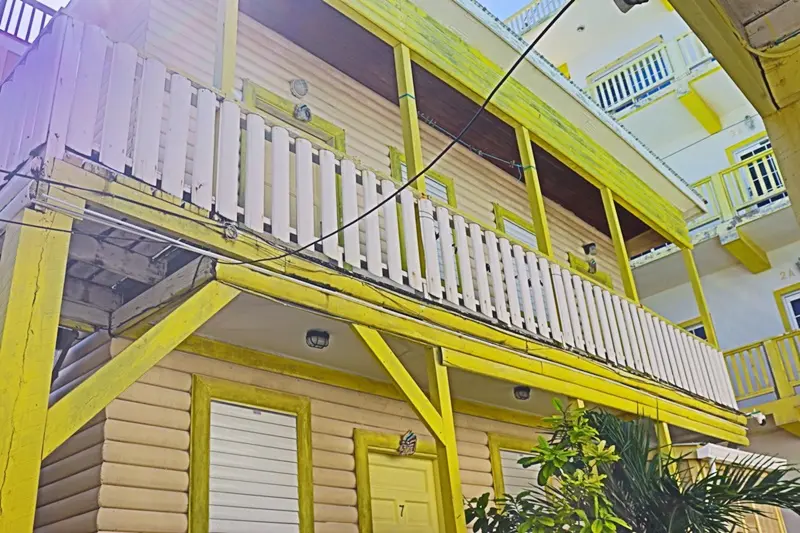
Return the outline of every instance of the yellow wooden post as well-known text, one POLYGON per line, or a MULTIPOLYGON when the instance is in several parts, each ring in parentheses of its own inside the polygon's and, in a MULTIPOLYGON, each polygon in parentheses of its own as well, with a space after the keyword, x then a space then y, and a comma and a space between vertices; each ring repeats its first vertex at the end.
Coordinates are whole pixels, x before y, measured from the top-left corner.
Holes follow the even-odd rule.
POLYGON ((716 196, 719 213, 717 213, 721 220, 730 220, 736 215, 728 192, 722 174, 718 173, 711 176, 711 182, 713 194, 716 196))
POLYGON ((442 439, 437 441, 437 464, 442 492, 443 509, 445 520, 445 530, 449 533, 466 533, 466 519, 464 514, 463 495, 461 486, 459 466, 453 411, 448 372, 442 361, 441 349, 431 349, 428 358, 428 374, 430 397, 434 407, 440 412, 442 423, 442 439))
POLYGON ((697 267, 693 257, 692 251, 686 248, 682 248, 682 252, 688 275, 693 291, 701 320, 703 324, 708 342, 718 349, 719 345, 712 319, 705 297, 697 267))
MULTIPOLYGON (((767 357, 773 376, 775 390, 779 398, 787 398, 795 396, 794 388, 790 382, 788 372, 778 344, 775 340, 767 340, 764 344, 767 357)), ((790 340, 792 346, 794 346, 794 341, 790 340)))
POLYGON ((614 246, 626 296, 632 300, 638 303, 639 299, 624 238, 616 209, 616 206, 613 193, 608 187, 602 187, 600 190, 605 211, 609 226, 610 233, 614 246))
POLYGON ((517 142, 531 211, 531 215, 534 225, 537 244, 540 252, 548 257, 553 257, 552 243, 546 216, 545 207, 532 147, 529 130, 522 126, 516 126, 516 133, 517 142))
POLYGON ((238 19, 239 13, 239 0, 218 0, 218 26, 214 75, 214 86, 227 97, 232 97, 234 91, 237 48, 238 19))
POLYGON ((0 375, 0 532, 30 532, 33 528, 41 460, 41 453, 47 417, 48 398, 69 246, 72 219, 62 214, 25 209, 16 218, 20 223, 46 227, 52 230, 18 225, 8 225, 0 256, 0 360, 2 364, 0 375))
MULTIPOLYGON (((394 47, 395 66, 401 115, 407 173, 409 179, 417 175, 424 167, 423 163, 417 106, 415 98, 415 92, 410 51, 406 45, 399 44, 394 47)), ((415 186, 420 193, 425 193, 425 186, 424 177, 420 177, 415 183, 415 186)))
MULTIPOLYGON (((666 455, 672 456, 672 448, 673 444, 668 424, 661 421, 656 421, 656 430, 660 453, 666 455)), ((677 471, 677 464, 674 463, 670 465, 670 472, 674 475, 677 471)))

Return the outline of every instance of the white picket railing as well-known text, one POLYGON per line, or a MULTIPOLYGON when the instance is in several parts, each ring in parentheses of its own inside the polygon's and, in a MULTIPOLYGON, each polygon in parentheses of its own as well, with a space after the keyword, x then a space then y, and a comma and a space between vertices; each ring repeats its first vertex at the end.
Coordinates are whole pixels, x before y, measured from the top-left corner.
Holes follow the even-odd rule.
MULTIPOLYGON (((0 91, 0 113, 12 113, 14 127, 0 132, 0 161, 9 167, 21 163, 30 148, 47 139, 46 153, 59 158, 68 150, 94 158, 114 171, 130 175, 256 233, 267 234, 291 247, 311 242, 353 220, 396 191, 398 184, 327 148, 299 136, 263 114, 251 112, 170 70, 154 58, 143 59, 131 45, 109 42, 100 30, 60 16, 51 32, 41 38, 0 91), (242 162, 241 138, 247 144, 242 162)), ((356 269, 429 300, 450 302, 497 324, 568 349, 576 349, 613 364, 671 384, 718 403, 734 407, 735 401, 721 353, 643 308, 541 256, 503 234, 469 219, 447 206, 435 204, 408 188, 386 205, 338 235, 326 239, 317 250, 334 266, 356 269)))
POLYGON ((56 13, 54 9, 36 0, 0 0, 0 33, 5 33, 29 43, 35 40, 56 13))
POLYGON ((507 23, 513 32, 520 36, 532 29, 556 13, 566 4, 566 0, 539 0, 512 18, 507 23))

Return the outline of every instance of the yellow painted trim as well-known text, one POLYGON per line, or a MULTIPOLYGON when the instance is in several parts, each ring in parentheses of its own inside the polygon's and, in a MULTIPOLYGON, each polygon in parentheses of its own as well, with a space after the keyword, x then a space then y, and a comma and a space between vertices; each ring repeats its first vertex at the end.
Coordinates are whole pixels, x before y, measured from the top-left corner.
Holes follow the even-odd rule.
POLYGON ((311 404, 308 398, 270 390, 242 383, 195 375, 192 382, 189 511, 189 533, 208 533, 209 529, 210 410, 211 402, 215 400, 295 415, 296 419, 298 471, 299 525, 300 533, 314 533, 313 465, 312 460, 311 404))
MULTIPOLYGON (((789 379, 789 375, 783 358, 780 352, 778 345, 775 340, 769 340, 764 343, 765 350, 770 367, 774 382, 774 387, 779 399, 788 398, 795 396, 795 391, 789 379)), ((792 343, 792 347, 796 346, 792 343)))
POLYGON ((241 292, 236 289, 213 281, 196 292, 167 316, 51 407, 48 412, 42 458, 46 457, 118 396, 208 320, 229 303, 241 292))
POLYGON ((674 11, 674 8, 671 3, 670 0, 660 0, 663 2, 662 3, 667 11, 672 12, 674 11))
POLYGON ((216 0, 219 2, 218 9, 218 17, 222 19, 217 22, 222 25, 220 39, 217 44, 215 71, 214 75, 216 88, 227 98, 234 98, 235 73, 237 54, 238 21, 239 13, 239 0, 216 0))
POLYGON ((664 43, 664 38, 660 35, 631 50, 618 58, 587 75, 587 84, 591 85, 598 79, 606 75, 610 72, 629 62, 633 59, 645 52, 658 47, 664 43))
POLYGON ((713 135, 722 131, 722 124, 719 116, 694 88, 690 84, 687 93, 679 95, 678 99, 689 112, 703 127, 709 134, 713 135))
MULTIPOLYGON (((282 261, 261 263, 262 270, 282 275, 287 274, 294 279, 255 273, 242 266, 218 265, 218 272, 224 272, 229 282, 244 285, 254 292, 322 311, 344 320, 358 322, 420 342, 474 353, 482 357, 497 355, 512 361, 539 358, 552 362, 568 372, 567 378, 574 382, 587 374, 602 378, 604 383, 624 383, 627 396, 653 398, 654 394, 677 404, 685 419, 701 417, 707 412, 719 423, 731 422, 733 426, 743 427, 747 422, 744 416, 647 379, 556 348, 533 342, 530 338, 515 334, 383 288, 365 285, 362 281, 324 268, 296 256, 282 261), (327 286, 336 293, 319 289, 327 286), (373 312, 378 308, 385 309, 385 313, 373 312)), ((225 239, 221 228, 208 227, 208 211, 193 207, 183 207, 179 200, 137 180, 116 174, 111 181, 91 172, 93 167, 79 168, 65 162, 55 161, 54 178, 84 188, 67 190, 69 196, 83 198, 125 215, 140 223, 156 224, 166 231, 231 257, 246 260, 261 259, 279 254, 277 250, 243 233, 235 242, 225 239), (112 196, 96 193, 86 189, 102 189, 112 196)))
POLYGON ((557 68, 567 79, 571 79, 571 74, 568 63, 564 63, 557 67, 557 68))
POLYGON ((361 339, 366 349, 374 356, 376 361, 386 372, 398 388, 403 396, 426 427, 439 442, 444 441, 442 417, 422 390, 394 353, 378 331, 353 323, 352 329, 356 336, 361 339))
POLYGON ((590 271, 589 263, 572 252, 568 252, 568 261, 570 268, 571 268, 582 273, 586 276, 610 289, 612 291, 614 290, 613 281, 610 274, 599 270, 593 274, 590 271))
MULTIPOLYGON (((193 335, 176 348, 181 351, 269 372, 334 386, 390 399, 405 401, 404 397, 392 383, 380 381, 309 363, 193 335)), ((529 427, 541 428, 545 426, 542 417, 532 414, 459 399, 452 399, 453 407, 457 413, 529 427)))
MULTIPOLYGON (((402 126, 405 156, 409 179, 419 174, 424 168, 419 127, 419 122, 412 68, 411 52, 405 44, 398 44, 394 49, 395 68, 402 126)), ((420 193, 425 194, 425 175, 417 179, 415 184, 420 193)))
POLYGON ((726 148, 726 154, 731 165, 736 165, 741 162, 735 160, 735 152, 747 146, 755 143, 763 139, 768 137, 767 130, 760 131, 761 132, 751 136, 726 148))
POLYGON ((771 264, 767 253, 759 246, 741 229, 736 228, 726 235, 721 235, 720 237, 723 247, 732 255, 749 271, 754 274, 765 272, 771 269, 771 264), (730 238, 734 232, 736 234, 735 238, 730 238))
MULTIPOLYGON (((660 421, 656 423, 656 434, 660 451, 671 456, 678 451, 673 448, 673 442, 668 423, 660 421)), ((678 464, 672 463, 669 469, 674 476, 678 470, 678 464)))
POLYGON ((247 78, 244 82, 243 96, 244 102, 247 107, 272 115, 300 130, 316 137, 323 139, 333 148, 342 155, 346 152, 346 131, 342 128, 325 119, 320 117, 312 111, 312 119, 307 123, 294 118, 295 103, 257 84, 247 78))
MULTIPOLYGON (((447 205, 453 208, 457 208, 457 200, 456 196, 455 183, 453 179, 438 172, 431 170, 426 173, 426 177, 432 178, 441 183, 445 186, 447 193, 447 205)), ((396 148, 389 146, 390 160, 391 179, 400 185, 402 182, 402 172, 401 165, 406 165, 406 159, 405 154, 396 148)), ((433 202, 438 203, 438 199, 432 198, 428 196, 433 202)), ((412 184, 412 187, 416 189, 418 181, 412 184)))
POLYGON ((684 262, 700 316, 700 319, 705 329, 707 340, 713 347, 719 349, 719 344, 712 318, 702 286, 701 279, 691 250, 683 249, 681 251, 683 256, 684 262))
POLYGON ((70 235, 73 219, 63 214, 25 209, 14 219, 22 223, 51 228, 57 231, 10 224, 6 229, 0 259, 0 358, 3 366, 0 375, 0 495, 0 531, 7 532, 33 531, 41 458, 41 450, 46 428, 48 399, 64 281, 66 272, 70 235))
POLYGON ((638 304, 639 300, 638 294, 624 238, 616 209, 615 196, 609 188, 605 187, 600 190, 612 241, 614 245, 615 251, 624 289, 626 296, 638 304))
POLYGON ((681 322, 678 324, 682 329, 686 329, 692 327, 697 326, 702 324, 702 319, 699 315, 697 317, 681 322))
MULTIPOLYGON (((371 485, 369 467, 369 452, 375 452, 388 455, 397 456, 401 435, 378 433, 358 428, 354 430, 355 466, 357 493, 358 533, 373 533, 371 485)), ((435 443, 418 438, 416 452, 413 457, 434 461, 436 496, 441 510, 442 499, 437 456, 435 443)), ((440 512, 440 522, 444 522, 440 512)), ((441 529, 445 531, 443 523, 441 529)))
POLYGON ((441 491, 442 507, 446 533, 466 533, 466 518, 464 513, 463 494, 461 485, 457 441, 456 437, 453 407, 450 389, 448 368, 443 364, 441 351, 437 349, 429 349, 427 359, 429 391, 430 399, 433 406, 440 414, 442 422, 442 439, 436 443, 437 457, 437 466, 441 491))
POLYGON ((563 373, 558 370, 550 371, 537 361, 512 361, 502 358, 486 358, 444 349, 444 361, 447 366, 517 384, 522 384, 546 391, 582 399, 582 400, 637 416, 646 417, 656 421, 661 421, 710 436, 738 443, 748 443, 745 427, 719 421, 696 412, 687 417, 687 413, 679 414, 683 409, 668 401, 650 396, 644 397, 617 384, 607 383, 605 388, 599 388, 595 378, 587 376, 581 384, 570 383, 563 379, 563 373))
MULTIPOLYGON (((621 204, 671 241, 691 246, 688 230, 679 210, 660 196, 629 169, 612 156, 585 131, 565 118, 521 82, 512 77, 500 88, 488 110, 510 124, 520 124, 531 132, 535 142, 597 187, 608 186, 620 197, 621 204)), ((413 60, 469 98, 481 102, 494 87, 504 70, 440 22, 430 16, 410 0, 323 0, 348 17, 354 13, 371 21, 369 31, 375 26, 381 27, 381 34, 390 34, 393 40, 401 42, 407 47, 413 60)))
MULTIPOLYGON (((523 170, 533 226, 532 231, 537 238, 537 245, 540 252, 547 257, 552 258, 553 254, 552 238, 549 230, 543 196, 538 174, 529 131, 521 126, 517 126, 515 130, 518 149, 523 170)), ((498 228, 505 232, 504 226, 500 226, 504 216, 524 227, 528 222, 513 214, 502 209, 498 204, 494 204, 495 218, 498 228)))
POLYGON ((535 440, 523 439, 515 437, 493 433, 488 433, 488 443, 494 494, 496 499, 502 498, 506 493, 500 451, 505 450, 524 453, 531 452, 538 444, 535 440))
POLYGON ((800 291, 800 282, 793 284, 777 290, 773 292, 774 299, 779 311, 784 329, 787 334, 793 331, 792 325, 785 306, 783 300, 785 296, 794 292, 800 291))
POLYGON ((493 205, 493 211, 495 220, 495 224, 498 230, 504 234, 507 235, 505 224, 505 220, 508 220, 528 231, 536 236, 538 244, 539 236, 533 223, 521 216, 505 208, 500 204, 495 202, 493 205))

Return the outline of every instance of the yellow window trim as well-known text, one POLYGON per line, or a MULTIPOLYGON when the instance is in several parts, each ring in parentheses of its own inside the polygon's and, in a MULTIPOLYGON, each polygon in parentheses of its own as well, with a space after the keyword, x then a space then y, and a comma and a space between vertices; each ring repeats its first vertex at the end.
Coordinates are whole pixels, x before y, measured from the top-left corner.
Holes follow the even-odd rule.
POLYGON ((788 333, 793 331, 790 319, 783 301, 785 296, 794 292, 800 291, 800 282, 779 289, 774 292, 774 298, 779 311, 785 332, 788 333))
MULTIPOLYGON (((376 453, 397 456, 401 435, 397 434, 380 433, 359 429, 354 429, 355 467, 357 493, 357 505, 359 532, 364 533, 372 533, 372 502, 369 465, 369 453, 376 453)), ((416 452, 412 457, 434 461, 434 475, 439 511, 440 531, 445 531, 442 512, 441 482, 439 476, 438 462, 436 446, 433 441, 418 438, 416 452)))
POLYGON ((735 165, 739 162, 736 160, 734 155, 736 151, 749 145, 768 137, 768 133, 765 130, 726 148, 726 153, 729 161, 731 165, 735 165))
POLYGON ((588 75, 586 79, 588 84, 595 83, 597 79, 605 75, 609 72, 628 62, 645 51, 662 44, 664 41, 663 37, 659 35, 621 56, 615 60, 601 67, 588 75))
POLYGON ((678 323, 678 326, 686 331, 689 328, 696 326, 703 325, 702 317, 698 316, 697 317, 678 323))
POLYGON ((568 261, 569 265, 572 269, 581 273, 611 290, 613 292, 614 288, 612 279, 610 274, 602 271, 598 271, 594 273, 590 273, 589 263, 572 252, 568 252, 568 261))
POLYGON ((207 533, 209 529, 209 473, 210 407, 212 399, 296 415, 297 421, 299 521, 301 533, 314 533, 314 511, 310 399, 265 389, 241 383, 194 375, 192 386, 191 419, 189 530, 193 533, 207 533))
POLYGON ((307 123, 294 118, 295 103, 274 93, 246 78, 243 93, 245 106, 257 110, 273 115, 302 131, 325 140, 332 148, 341 153, 346 153, 346 134, 344 129, 320 117, 312 112, 312 119, 307 123))
POLYGON ((503 473, 502 469, 501 450, 511 451, 524 453, 531 452, 539 443, 535 440, 525 439, 493 433, 488 433, 488 445, 490 453, 490 459, 493 487, 496 499, 505 495, 505 487, 503 473))
MULTIPOLYGON (((389 148, 391 176, 392 180, 399 184, 402 184, 402 177, 401 164, 406 164, 406 159, 404 153, 398 149, 390 146, 389 148)), ((447 191, 448 205, 453 208, 457 208, 457 203, 454 180, 449 177, 432 170, 425 173, 428 176, 444 184, 447 191)), ((412 187, 416 188, 416 184, 412 184, 412 187)))
POLYGON ((533 222, 505 208, 498 203, 493 203, 493 209, 495 220, 495 224, 498 230, 504 234, 507 235, 505 224, 505 220, 508 220, 537 236, 533 222))

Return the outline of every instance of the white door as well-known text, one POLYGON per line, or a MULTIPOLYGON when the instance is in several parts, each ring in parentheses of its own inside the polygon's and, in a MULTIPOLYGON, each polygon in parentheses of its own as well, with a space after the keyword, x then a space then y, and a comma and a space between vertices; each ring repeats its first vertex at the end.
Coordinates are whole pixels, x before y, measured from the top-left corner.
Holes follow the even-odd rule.
POLYGON ((781 178, 776 161, 771 154, 764 157, 757 157, 772 149, 770 138, 765 138, 734 151, 734 158, 738 162, 753 160, 738 172, 738 173, 749 195, 749 199, 760 198, 767 195, 782 184, 781 178))

